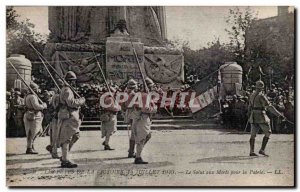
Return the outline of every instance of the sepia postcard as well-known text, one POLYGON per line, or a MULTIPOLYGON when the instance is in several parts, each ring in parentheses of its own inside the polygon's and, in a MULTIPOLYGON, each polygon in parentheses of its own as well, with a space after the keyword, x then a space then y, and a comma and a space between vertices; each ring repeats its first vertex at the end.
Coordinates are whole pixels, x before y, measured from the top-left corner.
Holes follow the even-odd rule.
POLYGON ((70 187, 74 186, 97 187, 295 187, 296 170, 295 151, 295 64, 295 6, 20 6, 8 5, 6 9, 6 186, 11 187, 70 187))

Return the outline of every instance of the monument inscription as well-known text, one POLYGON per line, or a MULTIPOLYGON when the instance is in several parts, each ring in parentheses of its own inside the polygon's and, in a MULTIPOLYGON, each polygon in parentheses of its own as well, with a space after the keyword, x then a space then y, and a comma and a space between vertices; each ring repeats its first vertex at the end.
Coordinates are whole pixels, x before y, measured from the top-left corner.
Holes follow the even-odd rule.
POLYGON ((118 84, 123 83, 127 81, 132 78, 134 79, 141 80, 142 78, 140 70, 136 59, 138 60, 143 73, 144 71, 144 45, 139 42, 131 42, 130 38, 108 37, 106 44, 106 74, 108 79, 118 83, 118 84), (133 46, 135 50, 137 55, 137 59, 135 56, 133 50, 133 46))

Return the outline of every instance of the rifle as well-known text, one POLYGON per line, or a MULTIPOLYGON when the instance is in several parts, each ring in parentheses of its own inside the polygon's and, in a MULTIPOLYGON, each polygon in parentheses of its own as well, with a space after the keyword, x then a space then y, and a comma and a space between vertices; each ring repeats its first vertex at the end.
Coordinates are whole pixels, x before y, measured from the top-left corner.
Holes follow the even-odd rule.
POLYGON ((149 90, 145 80, 144 74, 142 72, 140 64, 138 58, 137 54, 132 41, 131 37, 129 37, 130 39, 131 44, 135 59, 138 65, 139 70, 141 74, 143 82, 145 89, 145 90, 148 94, 149 90))
POLYGON ((54 78, 47 67, 42 58, 38 55, 39 58, 42 62, 46 70, 50 76, 55 85, 60 92, 61 90, 54 78))
POLYGON ((99 68, 104 81, 107 88, 109 92, 112 97, 113 101, 115 102, 113 95, 111 92, 111 90, 108 84, 105 76, 101 66, 96 55, 94 51, 92 43, 91 45, 90 43, 92 51, 96 60, 97 65, 99 68))
POLYGON ((39 97, 33 90, 26 82, 19 73, 18 71, 12 63, 8 60, 9 63, 13 68, 22 81, 31 92, 33 94, 37 97, 39 102, 42 103, 44 103, 39 97))
POLYGON ((56 74, 64 83, 65 84, 70 87, 70 88, 74 93, 76 96, 80 98, 81 97, 71 85, 67 82, 66 81, 56 70, 43 56, 29 41, 25 38, 24 38, 26 41, 30 46, 36 53, 37 55, 43 59, 44 59, 44 60, 56 74))

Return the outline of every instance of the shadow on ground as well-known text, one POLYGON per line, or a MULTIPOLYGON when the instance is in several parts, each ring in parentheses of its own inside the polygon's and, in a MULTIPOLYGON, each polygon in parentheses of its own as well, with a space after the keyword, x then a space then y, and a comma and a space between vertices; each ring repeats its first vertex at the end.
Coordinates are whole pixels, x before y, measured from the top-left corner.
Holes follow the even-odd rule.
POLYGON ((36 158, 34 159, 18 159, 10 160, 6 160, 6 165, 11 165, 23 163, 32 163, 44 160, 49 160, 49 158, 36 158))
POLYGON ((243 164, 243 161, 246 161, 252 159, 258 158, 261 156, 256 157, 244 156, 217 156, 219 157, 214 157, 199 159, 194 162, 190 162, 191 164, 198 163, 232 163, 243 164))

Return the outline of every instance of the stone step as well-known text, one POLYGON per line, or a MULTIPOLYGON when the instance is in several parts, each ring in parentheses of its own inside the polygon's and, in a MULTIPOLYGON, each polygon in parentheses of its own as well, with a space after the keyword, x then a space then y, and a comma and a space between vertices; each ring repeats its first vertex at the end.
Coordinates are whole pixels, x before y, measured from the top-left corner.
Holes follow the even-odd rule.
MULTIPOLYGON (((214 122, 208 121, 210 122, 198 122, 190 116, 164 116, 162 117, 154 117, 152 121, 152 126, 150 127, 154 130, 158 130, 179 129, 194 129, 213 128, 217 128, 220 126, 214 122)), ((91 117, 93 118, 85 118, 80 128, 82 130, 100 130, 101 128, 101 122, 99 118, 95 118, 91 117)), ((122 119, 117 121, 117 129, 120 130, 126 130, 128 126, 122 119)))
MULTIPOLYGON (((174 124, 191 123, 196 121, 193 119, 156 119, 152 121, 154 125, 155 124, 159 124, 170 123, 174 124)), ((101 124, 101 121, 84 121, 82 122, 82 126, 84 125, 88 125, 101 124)), ((118 125, 127 124, 123 121, 117 121, 118 125)))
MULTIPOLYGON (((156 130, 181 129, 206 129, 215 128, 219 128, 223 127, 219 124, 213 123, 196 123, 180 124, 170 124, 164 123, 166 124, 153 124, 151 125, 151 129, 156 130)), ((93 130, 100 130, 101 128, 101 124, 95 125, 82 125, 80 128, 80 130, 84 131, 93 130)), ((128 126, 127 124, 123 124, 123 125, 118 124, 117 127, 118 130, 126 130, 128 126)))
MULTIPOLYGON (((191 116, 186 116, 182 115, 184 116, 172 116, 174 117, 170 116, 155 116, 154 115, 153 120, 162 120, 167 119, 165 120, 174 119, 193 119, 193 117, 191 116)), ((85 122, 86 121, 100 121, 98 117, 85 117, 83 121, 85 122)), ((122 119, 120 118, 119 117, 118 115, 118 118, 119 119, 122 119)))

